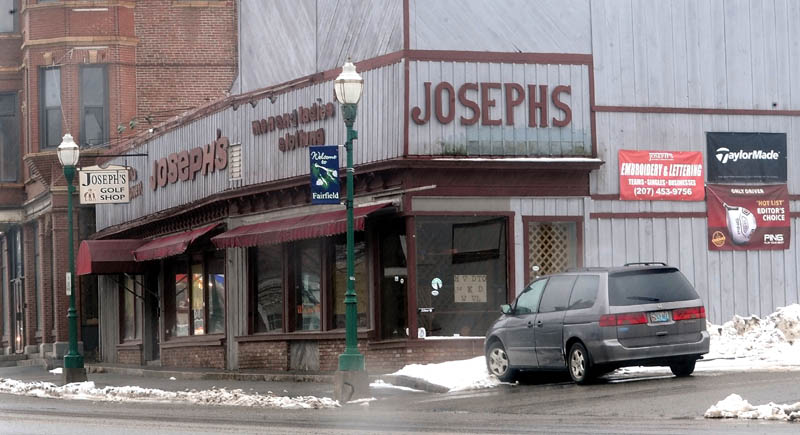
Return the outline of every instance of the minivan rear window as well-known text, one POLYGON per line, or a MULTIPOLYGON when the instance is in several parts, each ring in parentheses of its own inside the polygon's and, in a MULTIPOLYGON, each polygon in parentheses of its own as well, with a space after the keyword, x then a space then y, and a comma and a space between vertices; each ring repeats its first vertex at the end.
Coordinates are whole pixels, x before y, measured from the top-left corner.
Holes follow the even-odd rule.
POLYGON ((679 270, 672 268, 663 268, 620 272, 609 275, 609 304, 613 306, 622 306, 699 299, 698 295, 692 286, 679 270))

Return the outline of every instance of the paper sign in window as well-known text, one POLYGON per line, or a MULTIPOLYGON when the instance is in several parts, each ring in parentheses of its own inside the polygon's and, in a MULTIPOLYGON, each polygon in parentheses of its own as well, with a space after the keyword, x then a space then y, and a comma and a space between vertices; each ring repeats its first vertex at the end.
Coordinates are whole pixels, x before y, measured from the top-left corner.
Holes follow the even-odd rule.
POLYGON ((486 285, 487 281, 486 275, 454 275, 454 299, 456 303, 483 303, 487 302, 487 289, 486 285))

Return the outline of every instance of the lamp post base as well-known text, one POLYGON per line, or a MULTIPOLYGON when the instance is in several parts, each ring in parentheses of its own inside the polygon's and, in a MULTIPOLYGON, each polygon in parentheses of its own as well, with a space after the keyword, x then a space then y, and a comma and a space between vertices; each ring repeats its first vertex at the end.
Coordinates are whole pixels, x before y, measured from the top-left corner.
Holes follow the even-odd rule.
POLYGON ((352 400, 369 397, 369 380, 367 372, 363 370, 355 371, 346 371, 340 370, 335 373, 334 382, 334 399, 338 401, 342 404, 352 400))
POLYGON ((64 385, 71 383, 80 382, 87 382, 87 376, 85 367, 75 368, 70 368, 64 367, 62 370, 63 377, 63 381, 64 385))

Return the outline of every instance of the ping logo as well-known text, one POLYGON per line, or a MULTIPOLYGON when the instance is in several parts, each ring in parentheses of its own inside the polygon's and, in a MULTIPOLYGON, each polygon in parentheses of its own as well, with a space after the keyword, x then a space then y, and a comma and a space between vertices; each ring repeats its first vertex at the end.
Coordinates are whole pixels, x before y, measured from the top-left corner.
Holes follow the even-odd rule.
POLYGON ((783 234, 764 234, 764 243, 767 244, 780 244, 784 243, 784 239, 783 234))
POLYGON ((717 160, 724 164, 727 163, 730 150, 727 148, 721 147, 716 150, 716 156, 717 160))

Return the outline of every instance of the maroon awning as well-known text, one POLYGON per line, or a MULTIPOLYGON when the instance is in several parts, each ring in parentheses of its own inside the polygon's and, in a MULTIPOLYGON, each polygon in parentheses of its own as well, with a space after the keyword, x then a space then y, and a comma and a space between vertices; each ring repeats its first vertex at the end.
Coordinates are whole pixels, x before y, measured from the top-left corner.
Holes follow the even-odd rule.
POLYGON ((146 243, 133 251, 133 255, 136 261, 145 261, 159 259, 184 253, 190 244, 219 225, 219 223, 215 223, 193 230, 154 239, 146 243))
POLYGON ((144 244, 145 240, 131 239, 121 239, 119 240, 83 240, 79 246, 76 269, 76 275, 132 273, 142 273, 143 265, 134 261, 133 251, 144 244))
MULTIPOLYGON (((315 214, 242 226, 216 236, 211 239, 217 248, 245 247, 274 244, 303 239, 328 236, 347 232, 346 210, 337 210, 337 211, 315 214)), ((354 208, 354 230, 363 230, 365 217, 369 214, 390 205, 390 203, 379 204, 354 208)))

